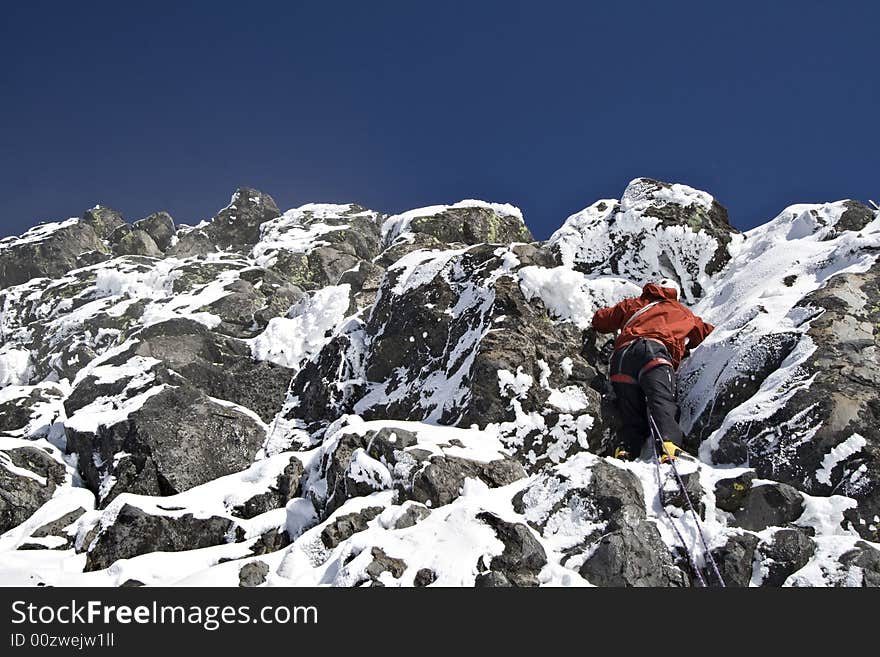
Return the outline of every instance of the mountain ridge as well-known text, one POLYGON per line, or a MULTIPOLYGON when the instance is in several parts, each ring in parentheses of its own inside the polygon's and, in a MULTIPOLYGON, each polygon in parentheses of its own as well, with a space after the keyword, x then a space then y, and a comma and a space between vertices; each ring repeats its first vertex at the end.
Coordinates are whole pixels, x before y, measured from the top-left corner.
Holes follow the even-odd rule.
POLYGON ((631 181, 619 200, 604 199, 570 216, 548 240, 536 242, 515 207, 472 200, 388 216, 351 204, 309 204, 282 213, 268 194, 242 187, 212 220, 181 228, 162 212, 128 225, 117 212, 97 205, 82 216, 0 240, 0 462, 4 488, 18 497, 0 501, 0 569, 12 582, 98 585, 191 583, 237 585, 261 562, 262 584, 409 585, 692 585, 707 562, 697 541, 697 524, 649 462, 626 464, 604 457, 618 421, 606 384, 608 343, 589 329, 591 313, 664 276, 680 281, 683 299, 718 328, 679 371, 682 423, 701 462, 680 465, 726 582, 735 585, 876 585, 880 580, 880 451, 877 347, 880 213, 852 200, 790 206, 768 223, 741 234, 730 226, 726 211, 708 192, 643 178, 631 181))

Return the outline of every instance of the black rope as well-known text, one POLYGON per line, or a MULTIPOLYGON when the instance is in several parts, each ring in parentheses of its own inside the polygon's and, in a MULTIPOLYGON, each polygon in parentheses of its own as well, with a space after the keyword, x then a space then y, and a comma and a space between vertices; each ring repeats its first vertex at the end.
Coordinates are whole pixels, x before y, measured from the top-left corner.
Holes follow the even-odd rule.
MULTIPOLYGON (((699 516, 686 489, 684 482, 677 468, 673 457, 669 454, 671 467, 681 493, 689 510, 693 515, 697 531, 704 550, 706 559, 710 565, 714 574, 722 588, 726 587, 725 583, 715 560, 708 546, 701 524, 699 516)), ((658 484, 659 478, 660 462, 658 452, 658 444, 663 448, 662 436, 648 408, 647 413, 649 420, 652 436, 652 442, 658 474, 658 484)), ((705 587, 706 583, 700 571, 694 564, 694 560, 673 521, 672 523, 674 528, 685 549, 701 583, 705 587)), ((671 521, 671 515, 666 511, 662 498, 662 484, 659 493, 661 506, 671 521)))

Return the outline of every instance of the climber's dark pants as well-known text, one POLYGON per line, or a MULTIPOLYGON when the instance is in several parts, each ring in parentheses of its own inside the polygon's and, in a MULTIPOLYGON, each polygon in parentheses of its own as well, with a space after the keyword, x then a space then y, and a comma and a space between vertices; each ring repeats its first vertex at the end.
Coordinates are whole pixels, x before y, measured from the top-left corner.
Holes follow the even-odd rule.
POLYGON ((677 408, 672 361, 665 346, 652 340, 639 339, 614 352, 611 361, 610 375, 622 418, 622 428, 619 445, 635 457, 640 453, 645 441, 651 434, 647 413, 648 408, 664 441, 671 441, 678 445, 683 443, 684 435, 677 421, 677 408))

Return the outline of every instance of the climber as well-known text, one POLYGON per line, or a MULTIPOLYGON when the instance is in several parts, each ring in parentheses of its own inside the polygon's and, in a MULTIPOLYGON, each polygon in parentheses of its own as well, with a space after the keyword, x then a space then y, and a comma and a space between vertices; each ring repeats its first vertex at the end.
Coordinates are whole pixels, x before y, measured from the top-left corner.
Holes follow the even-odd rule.
POLYGON ((599 333, 620 332, 615 341, 609 369, 611 382, 617 398, 623 424, 620 439, 614 450, 614 457, 631 461, 639 455, 646 439, 651 433, 647 409, 662 438, 662 462, 672 459, 681 452, 684 435, 677 421, 677 409, 674 377, 681 360, 707 337, 714 327, 695 315, 678 301, 679 291, 678 284, 670 279, 646 284, 640 297, 627 298, 613 306, 596 311, 591 325, 599 333))

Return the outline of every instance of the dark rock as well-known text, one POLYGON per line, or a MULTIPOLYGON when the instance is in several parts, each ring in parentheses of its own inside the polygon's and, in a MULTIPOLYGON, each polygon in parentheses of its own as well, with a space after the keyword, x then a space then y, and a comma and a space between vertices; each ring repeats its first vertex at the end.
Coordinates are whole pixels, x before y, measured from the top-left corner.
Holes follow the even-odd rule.
POLYGON ((139 580, 131 578, 133 579, 128 579, 118 586, 122 588, 128 588, 141 587, 146 585, 139 580))
POLYGON ((368 522, 376 517, 383 511, 383 507, 368 507, 356 513, 342 515, 326 526, 322 531, 320 537, 323 544, 329 549, 334 548, 355 534, 367 529, 368 522))
POLYGON ((82 214, 81 220, 92 227, 100 239, 107 240, 116 229, 125 224, 123 217, 118 211, 102 206, 98 205, 82 214))
POLYGON ((513 586, 504 573, 496 571, 486 571, 488 572, 479 573, 475 579, 475 587, 480 588, 507 588, 513 586))
POLYGON ((426 587, 436 581, 437 577, 435 572, 428 568, 423 568, 418 570, 414 578, 413 586, 418 587, 426 587))
POLYGON ((166 254, 171 257, 184 258, 196 256, 202 256, 217 251, 216 246, 211 236, 202 228, 194 228, 186 226, 178 228, 176 235, 178 239, 176 243, 168 247, 166 254))
POLYGON ((52 232, 46 233, 47 228, 42 226, 34 227, 20 237, 11 237, 0 240, 0 289, 24 283, 33 278, 44 277, 58 278, 72 269, 99 261, 109 257, 109 251, 91 225, 82 221, 75 221, 65 226, 55 228, 52 232))
POLYGON ((260 535, 256 541, 249 547, 253 556, 266 554, 280 550, 291 544, 290 537, 285 530, 277 529, 273 529, 267 531, 260 535))
MULTIPOLYGON (((865 355, 880 350, 876 328, 880 321, 880 263, 865 272, 839 274, 801 300, 794 309, 810 320, 807 336, 816 347, 785 386, 794 391, 780 408, 758 421, 747 420, 730 426, 720 438, 721 447, 735 445, 740 456, 747 452, 749 464, 759 477, 784 482, 811 495, 843 494, 858 500, 858 508, 847 513, 849 523, 867 540, 880 540, 877 523, 872 520, 880 511, 880 362, 865 355), (865 446, 838 461, 830 473, 823 470, 824 457, 855 434, 865 439, 865 446)), ((713 461, 730 460, 713 454, 713 461)))
POLYGON ((92 490, 98 493, 103 475, 112 474, 116 480, 111 490, 106 492, 99 502, 104 506, 122 491, 150 495, 172 495, 225 475, 240 471, 249 465, 265 439, 265 431, 254 420, 240 411, 217 404, 188 384, 167 388, 146 400, 142 407, 117 424, 98 427, 97 434, 83 433, 68 428, 68 449, 78 454, 80 471, 84 480, 92 490), (113 456, 124 451, 128 456, 117 460, 113 456))
POLYGON ((700 481, 699 472, 693 472, 681 475, 682 482, 687 496, 683 493, 677 481, 673 476, 671 487, 667 486, 662 493, 662 501, 665 506, 673 506, 683 510, 689 513, 692 504, 697 514, 700 518, 705 519, 705 504, 702 499, 704 493, 700 481), (691 501, 688 505, 688 497, 691 501))
POLYGON ((252 497, 232 510, 232 514, 241 518, 249 519, 274 509, 285 507, 290 500, 300 495, 300 482, 304 469, 302 464, 295 456, 291 456, 288 464, 277 478, 275 483, 270 490, 252 497))
POLYGON ((254 244, 260 240, 260 225, 281 215, 272 197, 252 188, 240 187, 233 195, 229 206, 220 211, 204 229, 214 245, 222 249, 254 244))
MULTIPOLYGON (((85 512, 84 508, 79 508, 65 514, 60 517, 41 526, 30 534, 31 538, 62 537, 66 542, 50 549, 69 549, 73 544, 75 537, 64 532, 64 530, 74 524, 85 512)), ((35 544, 35 549, 45 549, 43 545, 35 544)))
POLYGON ((796 520, 801 516, 804 507, 802 494, 792 487, 781 483, 756 485, 749 490, 740 508, 733 512, 737 526, 752 531, 760 531, 771 526, 783 526, 796 520))
POLYGON ((388 465, 396 462, 395 452, 416 445, 418 441, 416 433, 397 428, 385 427, 376 432, 366 434, 366 451, 369 456, 388 465))
POLYGON ((120 510, 114 521, 99 532, 95 543, 88 552, 85 571, 93 571, 107 568, 119 559, 126 559, 156 551, 170 552, 197 549, 226 543, 229 535, 234 526, 231 520, 214 516, 207 518, 197 518, 190 514, 177 517, 150 514, 139 508, 125 503, 120 510))
POLYGON ((861 569, 862 579, 862 586, 872 588, 876 588, 880 587, 880 551, 864 541, 858 541, 853 549, 840 556, 840 563, 850 568, 857 568, 861 569))
POLYGON ((520 217, 512 214, 503 214, 487 207, 466 207, 464 208, 449 208, 435 215, 418 217, 412 220, 408 229, 413 232, 430 234, 441 242, 450 243, 478 244, 485 242, 496 244, 509 244, 513 242, 530 242, 534 239, 520 217))
POLYGON ((239 587, 255 587, 265 583, 269 570, 269 566, 264 562, 257 560, 246 564, 239 570, 239 587))
POLYGON ((390 572, 395 579, 399 579, 403 574, 407 567, 404 561, 387 555, 381 548, 373 547, 371 551, 373 558, 372 562, 366 567, 366 572, 372 581, 374 585, 381 585, 379 578, 383 572, 390 572))
POLYGON ((64 466, 43 450, 33 447, 27 446, 0 451, 0 534, 20 524, 26 520, 53 496, 57 487, 65 482, 66 472, 64 466), (5 462, 34 474, 32 475, 18 474, 4 466, 5 462))
POLYGON ((715 490, 716 504, 717 508, 733 513, 741 509, 752 488, 752 482, 755 477, 754 472, 747 471, 735 477, 718 480, 715 486, 715 490))
POLYGON ((538 585, 538 574, 547 563, 546 552, 527 526, 521 523, 510 523, 489 512, 484 512, 477 515, 478 519, 490 526, 504 546, 502 554, 494 556, 489 565, 490 571, 501 573, 511 585, 519 587, 538 585))
POLYGON ((145 231, 139 230, 132 230, 126 234, 114 245, 113 250, 116 255, 141 255, 155 257, 161 257, 162 253, 152 238, 145 231))
POLYGON ((757 548, 762 561, 762 568, 766 569, 766 573, 763 577, 762 586, 781 587, 788 577, 805 566, 815 552, 815 544, 802 531, 795 529, 783 529, 774 533, 770 541, 762 541, 757 548))
POLYGON ((402 529, 414 526, 430 515, 431 511, 426 507, 420 504, 409 504, 401 515, 397 519, 394 525, 394 529, 402 529))
POLYGON ((487 463, 483 463, 452 457, 436 456, 431 458, 429 464, 417 472, 407 490, 407 497, 435 508, 449 503, 459 497, 466 478, 478 478, 492 487, 504 486, 527 475, 519 463, 511 459, 501 459, 487 463))
POLYGON ((162 211, 150 215, 133 223, 134 228, 139 229, 147 233, 152 238, 156 245, 161 251, 165 251, 168 247, 175 233, 175 226, 172 217, 166 212, 162 211))
POLYGON ((628 525, 604 535, 584 562, 578 572, 595 586, 616 587, 683 587, 689 585, 687 576, 673 564, 673 560, 656 527, 652 522, 644 520, 632 526, 628 525))
POLYGON ((752 534, 741 533, 730 536, 724 546, 712 550, 712 555, 726 586, 731 587, 748 587, 752 577, 755 551, 760 540, 752 534))

